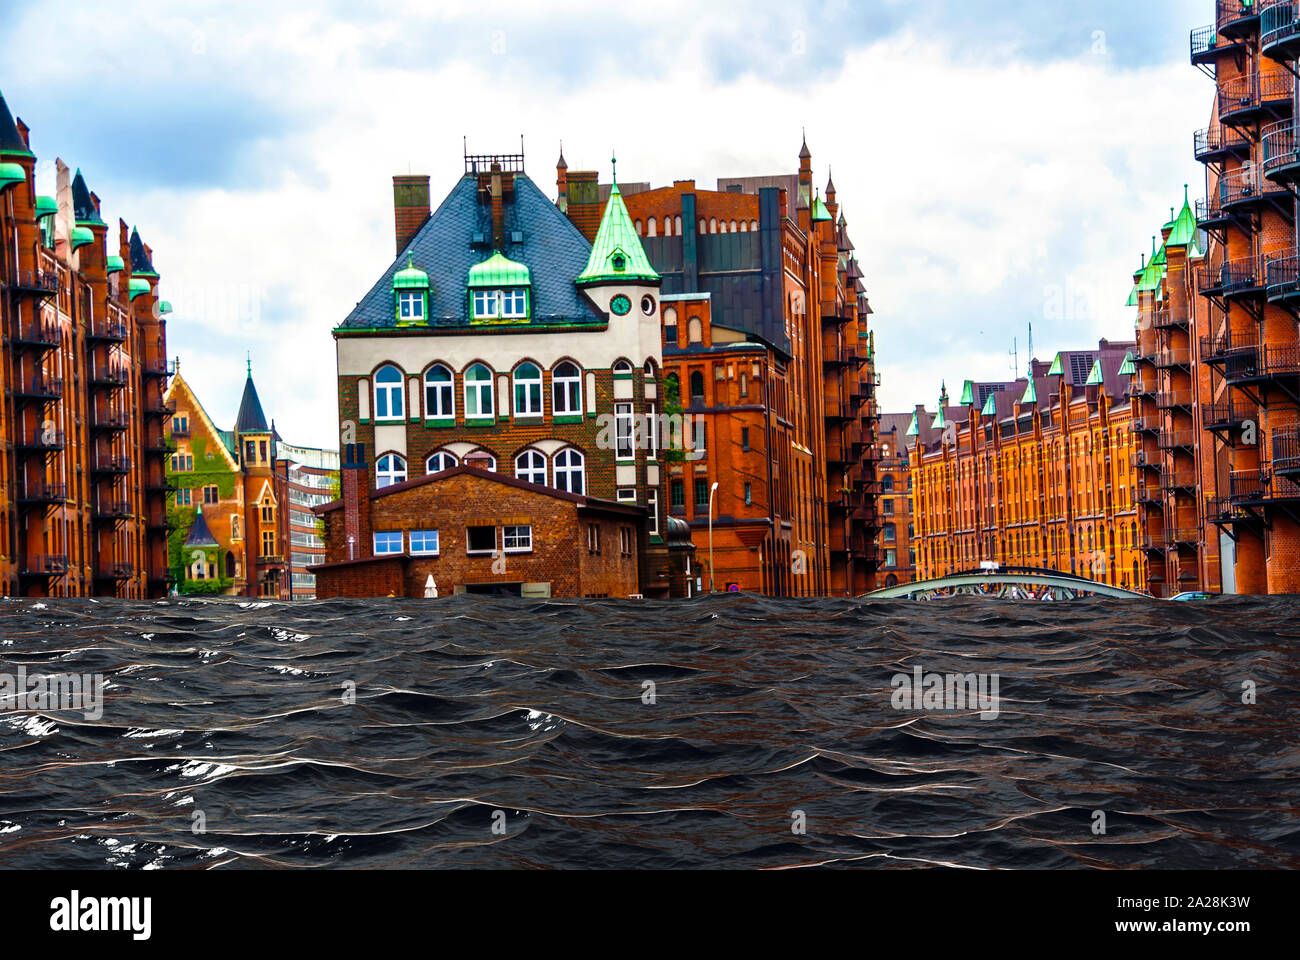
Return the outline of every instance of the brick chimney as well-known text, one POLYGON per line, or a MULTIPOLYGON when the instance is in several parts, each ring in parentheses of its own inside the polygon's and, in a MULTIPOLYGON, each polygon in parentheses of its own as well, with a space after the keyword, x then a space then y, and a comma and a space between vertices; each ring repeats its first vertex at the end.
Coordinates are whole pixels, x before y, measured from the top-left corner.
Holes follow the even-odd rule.
POLYGON ((344 512, 343 542, 340 546, 343 559, 362 559, 371 556, 372 546, 370 511, 370 475, 365 459, 365 443, 344 445, 340 476, 340 489, 344 512))
POLYGON ((426 175, 398 175, 393 177, 396 252, 400 253, 430 217, 430 177, 426 175))
POLYGON ((493 161, 490 168, 490 182, 489 187, 491 208, 492 238, 494 248, 498 251, 503 251, 505 247, 502 169, 499 162, 493 161))

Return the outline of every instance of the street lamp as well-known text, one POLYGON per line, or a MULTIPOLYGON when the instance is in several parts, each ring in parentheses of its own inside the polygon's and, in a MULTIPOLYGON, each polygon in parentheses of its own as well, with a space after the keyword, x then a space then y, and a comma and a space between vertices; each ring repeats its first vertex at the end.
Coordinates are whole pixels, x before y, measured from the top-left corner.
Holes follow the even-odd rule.
POLYGON ((709 559, 710 581, 710 593, 715 592, 714 575, 713 538, 713 528, 714 496, 718 488, 719 483, 715 481, 711 486, 709 500, 709 559))

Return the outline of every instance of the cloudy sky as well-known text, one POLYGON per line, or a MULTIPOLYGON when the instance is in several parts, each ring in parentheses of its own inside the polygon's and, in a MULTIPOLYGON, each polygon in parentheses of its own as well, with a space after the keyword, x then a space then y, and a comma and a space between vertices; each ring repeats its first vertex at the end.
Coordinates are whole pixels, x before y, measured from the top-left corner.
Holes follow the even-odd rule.
POLYGON ((0 87, 13 112, 32 126, 41 192, 52 192, 53 157, 82 169, 110 221, 123 216, 153 247, 165 297, 173 303, 168 345, 215 419, 233 423, 249 351, 265 408, 291 443, 336 443, 333 342, 330 333, 393 257, 391 175, 430 173, 437 202, 461 172, 462 135, 476 152, 512 152, 524 134, 529 172, 550 193, 560 140, 571 168, 601 168, 616 149, 623 180, 653 182, 793 172, 804 127, 820 186, 830 166, 870 290, 886 410, 936 402, 940 381, 1009 376, 1014 337, 1024 364, 1030 322, 1036 355, 1132 335, 1132 314, 1123 306, 1140 256, 1190 181, 1193 198, 1205 189, 1191 152, 1193 130, 1207 123, 1212 87, 1188 61, 1188 30, 1213 18, 1211 0, 935 0, 765 3, 725 9, 676 0, 648 4, 447 2, 117 2, 108 17, 98 2, 0 0, 0 87))

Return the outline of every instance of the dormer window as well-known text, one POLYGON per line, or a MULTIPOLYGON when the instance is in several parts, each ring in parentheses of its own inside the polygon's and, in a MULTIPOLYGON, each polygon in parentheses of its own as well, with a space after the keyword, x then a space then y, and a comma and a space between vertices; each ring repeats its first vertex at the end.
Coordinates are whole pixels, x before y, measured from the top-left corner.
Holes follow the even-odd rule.
POLYGON ((398 293, 399 320, 406 322, 411 322, 423 320, 425 311, 424 294, 417 291, 402 291, 398 293))
POLYGON ((622 251, 616 251, 611 258, 611 263, 613 270, 620 273, 625 271, 627 262, 627 258, 622 251))
POLYGON ((425 323, 429 282, 428 274, 414 265, 412 255, 408 253, 408 266, 394 274, 393 286, 396 302, 397 323, 400 325, 425 323))
POLYGON ((528 315, 528 297, 527 290, 523 288, 483 290, 473 290, 473 312, 475 320, 493 320, 526 319, 528 315))

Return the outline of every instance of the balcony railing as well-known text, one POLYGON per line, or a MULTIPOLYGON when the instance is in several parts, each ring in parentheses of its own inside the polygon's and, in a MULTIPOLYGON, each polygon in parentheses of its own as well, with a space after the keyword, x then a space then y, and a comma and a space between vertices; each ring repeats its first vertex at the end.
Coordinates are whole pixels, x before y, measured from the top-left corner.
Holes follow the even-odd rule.
POLYGON ((1219 179, 1219 194, 1222 207, 1226 210, 1232 210, 1244 204, 1259 200, 1268 194, 1285 194, 1285 188, 1268 179, 1261 177, 1261 171, 1252 163, 1247 163, 1240 168, 1225 174, 1219 179))
POLYGON ((51 295, 58 291, 58 276, 56 271, 29 270, 27 271, 16 271, 6 282, 10 289, 18 292, 41 295, 51 295))
POLYGON ((1197 544, 1200 539, 1199 529, 1193 527, 1169 527, 1164 529, 1164 539, 1166 544, 1175 546, 1197 544))
POLYGON ((1134 488, 1134 501, 1139 504, 1156 503, 1162 501, 1162 492, 1159 486, 1150 484, 1140 484, 1134 488))
POLYGON ((1265 345, 1261 347, 1245 348, 1235 351, 1223 360, 1224 378, 1230 382, 1262 381, 1300 376, 1300 346, 1283 346, 1265 345))
POLYGON ((1265 280, 1268 298, 1272 301, 1286 300, 1300 294, 1300 259, 1295 248, 1269 254, 1265 264, 1265 280))
POLYGON ((1231 215, 1224 210, 1220 195, 1216 193, 1206 198, 1197 199, 1194 204, 1194 213, 1199 225, 1207 229, 1212 229, 1232 221, 1231 215))
POLYGON ((58 378, 28 375, 19 377, 13 387, 14 396, 48 401, 60 399, 63 395, 63 381, 58 378))
POLYGON ((1191 362, 1191 353, 1190 348, 1173 348, 1156 353, 1155 366, 1160 369, 1165 369, 1177 367, 1189 367, 1191 362))
POLYGON ((1173 471, 1161 474, 1161 491, 1171 492, 1191 490, 1197 487, 1196 476, 1190 471, 1173 471))
POLYGON ((61 502, 67 499, 67 484, 39 482, 26 482, 20 488, 17 500, 21 503, 30 503, 45 504, 61 502))
POLYGON ((91 423, 92 429, 110 431, 119 431, 127 429, 130 424, 130 418, 126 412, 112 409, 103 409, 91 407, 91 423))
POLYGON ((1231 154, 1250 155, 1250 142, 1241 133, 1229 127, 1219 126, 1199 130, 1194 133, 1194 156, 1197 161, 1207 163, 1231 154))
POLYGON ((98 455, 92 458, 91 468, 92 472, 116 474, 124 474, 130 472, 132 460, 128 456, 98 455))
POLYGON ((59 430, 47 429, 43 428, 26 428, 20 431, 16 440, 16 448, 23 450, 46 451, 58 451, 64 449, 65 445, 64 433, 59 430))
POLYGON ((1221 119, 1226 121, 1230 119, 1245 120, 1247 116, 1264 109, 1270 109, 1280 112, 1289 111, 1294 88, 1294 79, 1290 74, 1279 71, 1267 73, 1253 73, 1221 81, 1218 85, 1219 113, 1221 119))
POLYGON ((103 385, 115 387, 124 386, 128 381, 129 374, 125 365, 119 364, 108 364, 92 367, 90 375, 90 382, 95 385, 103 385))
POLYGON ((1263 288, 1263 281, 1260 258, 1252 256, 1223 261, 1218 270, 1208 269, 1200 275, 1200 292, 1204 294, 1220 293, 1226 296, 1241 295, 1263 288))
POLYGON ((1208 430, 1236 429, 1253 416, 1253 409, 1243 404, 1228 402, 1221 402, 1201 405, 1204 426, 1208 430))
POLYGON ((97 518, 106 519, 123 519, 131 516, 133 512, 131 502, 124 500, 105 500, 96 504, 94 508, 94 514, 97 518))
POLYGON ((1191 389, 1182 390, 1164 390, 1157 393, 1156 399, 1158 408, 1165 409, 1180 407, 1191 407, 1194 403, 1191 389))
POLYGON ((1167 329, 1184 328, 1189 324, 1189 319, 1185 311, 1169 309, 1165 309, 1152 312, 1152 326, 1156 329, 1167 329))
POLYGON ((57 325, 49 323, 30 323, 19 324, 13 337, 13 342, 18 345, 43 347, 50 348, 57 347, 61 341, 59 329, 57 325))
POLYGON ((145 401, 144 408, 147 413, 158 415, 169 415, 175 413, 176 406, 174 401, 170 401, 157 397, 151 397, 145 401))
POLYGON ((1216 23, 1219 33, 1226 33, 1239 32, 1249 28, 1254 20, 1259 17, 1260 0, 1216 0, 1216 23))
POLYGON ((1272 464, 1274 473, 1292 477, 1300 474, 1300 426, 1290 426, 1277 429, 1272 433, 1272 464))
POLYGON ((1161 450, 1188 449, 1194 449, 1196 432, 1192 430, 1171 430, 1162 432, 1159 437, 1159 446, 1161 450))
POLYGON ((20 572, 22 576, 35 577, 41 577, 60 576, 66 574, 68 569, 68 561, 66 555, 56 555, 44 554, 42 555, 28 555, 23 561, 20 572))
POLYGON ((1230 474, 1229 481, 1229 497, 1234 502, 1263 500, 1265 487, 1260 470, 1250 470, 1248 471, 1235 471, 1230 474))
POLYGON ((1239 334, 1235 335, 1201 338, 1199 352, 1202 362, 1219 363, 1228 357, 1243 351, 1252 351, 1257 349, 1257 340, 1255 334, 1249 337, 1239 334))
POLYGON ((1300 143, 1297 142, 1295 120, 1287 119, 1266 125, 1261 131, 1262 147, 1262 167, 1265 176, 1290 179, 1290 175, 1284 177, 1284 172, 1300 163, 1300 143))
POLYGON ((114 342, 122 342, 127 339, 128 333, 126 324, 118 321, 104 320, 90 324, 87 329, 87 338, 91 340, 100 340, 114 342))
POLYGON ((129 579, 133 577, 135 573, 133 564, 125 562, 116 562, 100 568, 96 573, 96 577, 101 579, 120 580, 129 579))
POLYGON ((1287 1, 1268 4, 1261 12, 1260 37, 1261 48, 1266 55, 1282 60, 1295 60, 1300 51, 1300 3, 1287 1))

